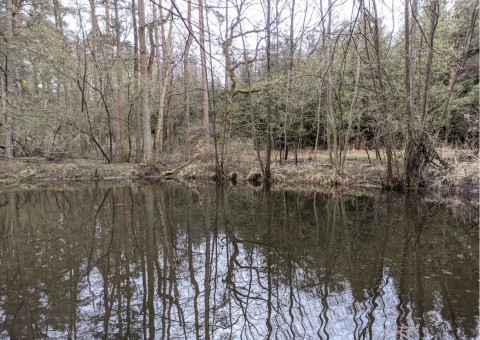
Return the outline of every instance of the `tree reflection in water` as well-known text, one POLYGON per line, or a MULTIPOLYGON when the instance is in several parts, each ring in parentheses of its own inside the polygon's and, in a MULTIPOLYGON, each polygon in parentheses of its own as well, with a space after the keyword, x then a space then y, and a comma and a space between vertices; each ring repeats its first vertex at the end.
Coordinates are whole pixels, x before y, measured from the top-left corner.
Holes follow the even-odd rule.
POLYGON ((0 195, 1 274, 0 299, 0 338, 149 338, 153 339, 196 338, 320 338, 324 339, 395 338, 478 338, 478 212, 474 209, 455 213, 441 204, 429 202, 414 195, 375 194, 348 196, 338 193, 302 193, 279 191, 256 191, 247 187, 223 188, 209 186, 187 187, 172 183, 137 187, 89 188, 85 190, 16 192, 0 195))

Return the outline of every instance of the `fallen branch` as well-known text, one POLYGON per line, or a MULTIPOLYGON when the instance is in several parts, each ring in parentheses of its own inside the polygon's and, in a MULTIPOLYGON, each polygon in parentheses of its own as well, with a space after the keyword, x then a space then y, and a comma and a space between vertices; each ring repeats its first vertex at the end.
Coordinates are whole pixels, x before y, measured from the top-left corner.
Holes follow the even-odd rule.
POLYGON ((139 164, 140 167, 147 168, 153 168, 155 172, 157 172, 160 177, 166 177, 174 175, 175 173, 189 164, 195 160, 195 158, 193 158, 180 165, 173 169, 169 170, 160 170, 156 165, 151 163, 149 164, 139 164))
POLYGON ((196 159, 192 159, 171 170, 164 171, 160 171, 155 167, 159 173, 163 176, 168 176, 172 175, 176 172, 183 168, 195 160, 196 159))

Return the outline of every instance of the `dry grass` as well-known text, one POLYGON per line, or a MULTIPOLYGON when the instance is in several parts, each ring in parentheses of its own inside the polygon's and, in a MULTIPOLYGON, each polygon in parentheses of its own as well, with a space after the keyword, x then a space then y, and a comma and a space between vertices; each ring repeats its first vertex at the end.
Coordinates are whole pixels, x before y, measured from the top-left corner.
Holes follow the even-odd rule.
MULTIPOLYGON (((134 179, 159 176, 163 170, 174 169, 188 157, 192 162, 178 172, 178 177, 182 179, 211 179, 215 173, 215 153, 212 145, 199 142, 192 146, 187 155, 176 153, 154 164, 135 164, 129 163, 113 164, 92 160, 74 160, 58 163, 48 162, 42 159, 29 158, 3 159, 0 166, 0 184, 13 183, 21 183, 50 180, 62 181, 67 180, 85 181, 107 179, 134 179)), ((334 173, 330 165, 329 152, 322 150, 315 155, 312 149, 304 149, 298 153, 296 163, 294 153, 290 152, 289 159, 280 165, 278 149, 272 155, 272 167, 274 186, 300 186, 304 185, 327 188, 338 186, 348 188, 370 188, 381 189, 385 173, 384 163, 374 161, 374 153, 370 151, 370 160, 365 150, 348 150, 345 166, 342 170, 334 173)), ((479 191, 479 176, 478 155, 470 150, 457 150, 445 148, 438 151, 439 155, 450 164, 450 168, 438 168, 431 166, 425 171, 424 190, 449 195, 459 194, 472 196, 477 200, 479 191)), ((225 158, 225 174, 236 173, 237 181, 247 181, 250 175, 262 172, 252 143, 236 140, 229 142, 225 158)), ((394 159, 394 178, 401 180, 403 150, 397 150, 394 159)), ((264 158, 263 150, 260 157, 264 158)))
MULTIPOLYGON (((365 150, 348 150, 345 166, 342 170, 335 173, 330 166, 329 153, 324 150, 319 150, 315 156, 313 149, 304 149, 298 153, 296 163, 293 151, 290 151, 289 159, 281 165, 279 161, 279 153, 277 149, 272 155, 272 169, 275 185, 291 185, 296 184, 326 187, 335 186, 381 189, 385 176, 385 164, 375 160, 375 153, 369 150, 369 156, 365 150)), ((450 194, 465 194, 474 195, 478 194, 479 178, 478 157, 472 150, 455 150, 446 148, 438 151, 441 157, 449 163, 449 168, 428 167, 424 173, 425 180, 423 184, 423 190, 430 190, 450 194)), ((247 181, 252 175, 261 172, 260 166, 252 144, 236 141, 230 144, 225 159, 225 173, 237 172, 239 180, 247 181)), ((212 158, 213 154, 208 157, 201 157, 199 161, 186 168, 181 174, 186 178, 199 178, 206 179, 212 177, 214 173, 213 161, 209 162, 212 158)), ((402 158, 404 150, 396 150, 394 157, 394 178, 402 182, 403 163, 402 158)), ((263 150, 260 157, 264 158, 263 150)))

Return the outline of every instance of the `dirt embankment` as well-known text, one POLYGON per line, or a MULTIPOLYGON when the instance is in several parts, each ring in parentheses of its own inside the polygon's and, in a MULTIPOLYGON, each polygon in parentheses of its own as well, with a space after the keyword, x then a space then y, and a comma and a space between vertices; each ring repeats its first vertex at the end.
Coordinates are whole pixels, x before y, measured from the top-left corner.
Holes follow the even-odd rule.
MULTIPOLYGON (((138 180, 147 178, 160 179, 177 178, 184 181, 199 180, 211 180, 215 175, 214 161, 209 157, 200 156, 193 161, 177 164, 136 164, 132 163, 108 164, 104 162, 91 160, 74 160, 58 163, 35 158, 0 159, 0 186, 45 185, 55 183, 124 180, 138 180)), ((325 188, 337 187, 348 189, 381 189, 385 171, 382 162, 372 160, 365 152, 357 151, 349 152, 343 170, 334 173, 329 164, 329 156, 325 151, 315 157, 307 151, 298 155, 297 162, 289 160, 280 165, 278 161, 273 163, 273 182, 276 187, 294 188, 298 187, 325 188)), ((477 155, 470 151, 446 150, 442 156, 451 166, 447 168, 431 167, 427 169, 421 191, 432 192, 444 195, 461 195, 479 198, 479 171, 477 155)), ((241 182, 256 181, 261 182, 261 174, 259 166, 254 157, 239 154, 228 159, 225 166, 225 171, 229 178, 241 182)), ((401 161, 396 161, 394 168, 394 176, 400 176, 402 168, 401 161)))
MULTIPOLYGON (((273 181, 275 186, 288 187, 294 188, 300 186, 328 188, 334 187, 348 189, 382 189, 385 176, 385 165, 381 160, 377 161, 364 151, 353 150, 348 153, 344 168, 340 171, 333 171, 327 152, 318 153, 316 158, 308 151, 299 154, 296 160, 288 160, 282 164, 277 160, 272 164, 273 181)), ((442 151, 442 157, 449 166, 429 166, 424 173, 424 179, 420 184, 420 191, 445 195, 461 195, 479 197, 479 175, 478 156, 472 151, 461 151, 448 149, 442 151)), ((241 155, 229 159, 225 166, 225 172, 228 178, 234 177, 239 181, 261 182, 261 173, 258 163, 254 157, 249 158, 241 155)), ((188 180, 209 179, 215 175, 214 161, 210 162, 195 162, 186 167, 179 173, 180 177, 188 180)), ((395 158, 394 167, 394 179, 400 183, 402 179, 403 165, 401 158, 402 152, 398 151, 395 158)))

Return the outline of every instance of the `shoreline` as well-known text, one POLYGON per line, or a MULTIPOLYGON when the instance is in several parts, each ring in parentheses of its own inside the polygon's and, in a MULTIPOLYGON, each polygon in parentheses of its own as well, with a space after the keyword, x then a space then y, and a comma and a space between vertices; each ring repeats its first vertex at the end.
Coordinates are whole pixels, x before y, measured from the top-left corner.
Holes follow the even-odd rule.
MULTIPOLYGON (((159 181, 174 180, 184 183, 213 182, 214 170, 213 162, 202 159, 186 163, 184 166, 160 164, 124 163, 109 164, 104 162, 91 160, 75 160, 60 162, 50 162, 42 159, 30 158, 16 158, 12 159, 3 159, 0 168, 0 192, 5 190, 64 187, 94 184, 99 185, 125 182, 125 184, 146 181, 159 181)), ((276 163, 272 168, 273 175, 272 188, 276 190, 280 189, 293 190, 326 190, 337 189, 341 191, 382 191, 382 180, 383 166, 379 164, 372 164, 360 158, 348 161, 344 170, 333 177, 333 173, 329 166, 323 163, 314 164, 303 159, 297 166, 289 162, 283 165, 276 163)), ((479 186, 478 164, 474 162, 462 162, 455 165, 455 170, 440 170, 432 168, 425 172, 425 184, 417 191, 420 195, 446 197, 458 197, 478 200, 480 191, 479 186)), ((236 160, 227 163, 225 169, 230 183, 235 182, 257 186, 251 179, 261 174, 253 162, 236 160)), ((408 192, 408 190, 392 190, 396 192, 408 192)))

